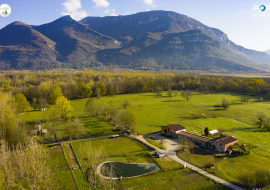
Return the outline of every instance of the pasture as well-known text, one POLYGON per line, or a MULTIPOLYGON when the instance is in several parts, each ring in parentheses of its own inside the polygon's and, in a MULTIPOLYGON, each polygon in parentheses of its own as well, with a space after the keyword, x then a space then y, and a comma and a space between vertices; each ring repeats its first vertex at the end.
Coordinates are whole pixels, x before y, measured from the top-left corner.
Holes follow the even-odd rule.
POLYGON ((269 157, 264 156, 257 154, 249 154, 251 155, 229 158, 215 163, 215 170, 219 173, 223 174, 225 177, 224 179, 228 178, 234 180, 239 181, 239 175, 245 173, 255 172, 256 170, 260 170, 264 169, 265 170, 270 171, 270 161, 269 157))

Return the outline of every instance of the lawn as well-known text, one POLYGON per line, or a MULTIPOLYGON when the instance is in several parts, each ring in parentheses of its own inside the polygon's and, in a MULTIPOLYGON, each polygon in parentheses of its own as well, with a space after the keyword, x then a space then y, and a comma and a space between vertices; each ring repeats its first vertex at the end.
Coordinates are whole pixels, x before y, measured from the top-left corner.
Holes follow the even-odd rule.
POLYGON ((187 131, 193 132, 194 131, 200 132, 206 127, 210 128, 209 129, 209 130, 218 129, 223 129, 225 130, 225 134, 234 136, 234 137, 238 139, 240 143, 251 143, 260 147, 262 147, 270 149, 270 133, 249 125, 232 120, 228 118, 222 117, 217 118, 203 119, 189 120, 181 122, 180 123, 186 127, 187 127, 187 131), (192 129, 189 128, 189 126, 192 126, 192 129))
POLYGON ((253 171, 264 169, 265 170, 270 171, 270 161, 269 157, 267 157, 257 154, 251 154, 246 156, 241 156, 232 158, 228 158, 219 162, 218 161, 215 165, 215 170, 219 173, 223 174, 225 176, 225 180, 227 178, 239 181, 239 175, 245 173, 249 173, 253 171))
POLYGON ((127 179, 121 180, 123 188, 129 188, 133 187, 137 189, 142 189, 140 190, 149 189, 158 190, 169 189, 173 190, 178 189, 193 190, 202 189, 213 190, 220 189, 222 190, 229 189, 219 184, 215 184, 211 181, 209 181, 204 177, 198 174, 187 169, 182 169, 180 170, 176 170, 163 172, 159 172, 153 175, 147 175, 142 177, 130 179, 127 179))
POLYGON ((49 147, 48 146, 47 151, 50 155, 50 169, 52 170, 53 176, 53 180, 57 183, 54 183, 55 187, 55 189, 64 189, 71 190, 76 189, 76 184, 73 177, 70 169, 69 166, 66 161, 61 147, 59 146, 55 146, 53 147, 49 147))
POLYGON ((101 120, 97 118, 81 118, 81 120, 84 126, 85 130, 89 132, 91 134, 96 137, 99 136, 104 136, 108 135, 119 134, 120 132, 118 128, 107 122, 101 120))
POLYGON ((178 154, 180 158, 184 157, 186 161, 187 161, 191 163, 195 163, 197 165, 201 167, 204 167, 210 164, 212 164, 222 159, 218 158, 216 158, 215 155, 212 154, 200 149, 194 148, 195 149, 188 150, 184 152, 178 154))
POLYGON ((157 156, 152 155, 156 160, 162 167, 163 169, 167 170, 171 170, 183 168, 183 165, 182 165, 177 162, 166 156, 158 158, 157 156))
POLYGON ((148 150, 150 149, 143 144, 142 143, 130 138, 121 137, 119 138, 106 138, 102 139, 79 142, 72 143, 72 145, 78 158, 80 163, 83 165, 85 165, 86 152, 80 151, 84 146, 86 143, 90 143, 93 148, 95 149, 99 149, 102 147, 109 161, 110 160, 120 161, 127 162, 139 162, 137 163, 146 162, 153 162, 148 154, 148 150))
MULTIPOLYGON (((268 102, 259 102, 257 97, 253 97, 247 105, 246 103, 240 104, 240 103, 231 105, 229 109, 225 110, 217 106, 221 104, 222 98, 226 98, 230 102, 240 98, 240 96, 236 93, 222 93, 200 94, 194 94, 188 102, 180 96, 174 97, 168 97, 165 91, 162 97, 158 97, 151 93, 130 94, 118 95, 111 97, 107 96, 95 100, 100 103, 107 103, 108 107, 115 105, 119 109, 123 109, 121 105, 125 99, 130 101, 131 106, 127 107, 127 109, 131 109, 136 116, 138 125, 136 127, 137 132, 144 134, 160 130, 160 127, 168 124, 179 123, 179 121, 190 119, 190 112, 204 113, 206 118, 219 117, 226 117, 235 119, 249 124, 253 124, 252 118, 256 116, 258 112, 263 112, 268 116, 270 113, 268 102)), ((79 99, 75 100, 71 100, 71 104, 74 110, 69 114, 72 116, 84 116, 84 106, 87 100, 88 99, 79 99)), ((29 111, 19 117, 28 122, 40 120, 44 120, 44 112, 38 111, 29 111)))

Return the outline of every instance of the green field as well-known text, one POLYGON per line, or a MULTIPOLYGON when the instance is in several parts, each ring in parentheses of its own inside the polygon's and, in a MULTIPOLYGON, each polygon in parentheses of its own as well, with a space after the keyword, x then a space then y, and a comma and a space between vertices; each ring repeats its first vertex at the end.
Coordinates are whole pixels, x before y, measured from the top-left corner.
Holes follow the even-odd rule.
POLYGON ((183 168, 183 165, 182 165, 177 162, 166 156, 158 158, 157 156, 152 155, 156 160, 162 167, 165 170, 170 170, 183 168))
POLYGON ((232 158, 228 158, 219 162, 215 163, 215 170, 219 173, 223 174, 225 176, 225 180, 227 178, 239 181, 239 176, 240 174, 249 173, 253 171, 265 169, 264 170, 270 171, 270 161, 269 157, 267 157, 257 154, 252 154, 245 156, 241 156, 232 158))
POLYGON ((81 118, 81 120, 84 126, 85 130, 96 137, 99 136, 104 136, 108 135, 119 134, 120 130, 119 132, 118 128, 107 122, 101 120, 97 118, 81 118))
POLYGON ((52 170, 53 180, 56 182, 54 183, 55 189, 61 189, 72 190, 76 189, 76 184, 73 177, 70 169, 69 166, 66 161, 61 147, 60 146, 57 146, 53 147, 47 148, 47 151, 50 155, 50 169, 52 170))
POLYGON ((204 177, 196 173, 189 170, 183 169, 185 170, 176 170, 156 173, 155 175, 149 175, 142 177, 130 179, 121 180, 123 188, 129 188, 133 187, 137 189, 137 188, 142 190, 151 189, 155 190, 160 189, 166 189, 170 190, 181 189, 193 190, 202 189, 212 190, 221 189, 221 190, 230 189, 218 184, 214 184, 212 181, 208 181, 207 178, 204 177))
MULTIPOLYGON (((205 117, 209 118, 216 117, 226 117, 235 119, 249 124, 253 124, 251 119, 256 116, 258 112, 263 112, 268 116, 270 113, 268 102, 261 102, 257 101, 258 97, 252 98, 248 104, 232 104, 228 110, 224 110, 220 107, 215 107, 221 104, 222 98, 226 98, 229 102, 240 98, 240 95, 233 93, 224 93, 202 94, 194 94, 188 102, 180 96, 174 97, 168 97, 165 92, 164 92, 162 97, 158 97, 151 93, 117 95, 113 97, 103 97, 96 101, 102 103, 106 103, 109 107, 113 105, 117 106, 119 109, 123 109, 121 105, 125 99, 130 100, 131 106, 127 108, 133 111, 136 116, 138 123, 136 130, 140 133, 145 134, 160 130, 160 126, 172 123, 177 123, 180 121, 190 119, 190 115, 189 112, 205 113, 205 117)), ((87 100, 88 99, 79 99, 77 100, 71 100, 71 104, 75 110, 69 114, 75 116, 84 116, 84 106, 87 100)), ((31 111, 19 116, 25 121, 30 122, 41 120, 44 120, 44 112, 38 111, 31 111)))
POLYGON ((180 158, 181 158, 193 164, 194 163, 199 166, 202 167, 204 167, 208 165, 208 164, 212 164, 221 159, 216 158, 215 155, 212 154, 200 149, 194 148, 195 149, 188 150, 184 152, 180 153, 178 153, 180 158))

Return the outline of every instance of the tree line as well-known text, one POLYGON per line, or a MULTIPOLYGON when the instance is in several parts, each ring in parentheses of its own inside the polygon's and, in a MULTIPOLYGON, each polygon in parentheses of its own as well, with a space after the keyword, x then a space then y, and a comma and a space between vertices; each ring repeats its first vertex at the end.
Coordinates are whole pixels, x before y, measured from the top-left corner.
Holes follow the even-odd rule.
POLYGON ((33 73, 21 72, 23 73, 5 74, 0 74, 0 91, 9 92, 13 94, 22 93, 31 103, 35 109, 40 109, 48 104, 54 104, 57 96, 61 94, 69 100, 74 99, 94 97, 100 98, 103 96, 113 96, 119 94, 150 92, 154 92, 159 96, 163 91, 167 91, 169 96, 174 96, 174 93, 181 90, 189 90, 196 91, 200 93, 217 92, 223 92, 228 91, 232 92, 253 93, 259 94, 267 98, 270 97, 270 87, 268 79, 260 79, 233 77, 226 76, 220 77, 212 76, 204 76, 190 75, 175 73, 109 73, 81 72, 74 73, 68 72, 57 72, 33 73))

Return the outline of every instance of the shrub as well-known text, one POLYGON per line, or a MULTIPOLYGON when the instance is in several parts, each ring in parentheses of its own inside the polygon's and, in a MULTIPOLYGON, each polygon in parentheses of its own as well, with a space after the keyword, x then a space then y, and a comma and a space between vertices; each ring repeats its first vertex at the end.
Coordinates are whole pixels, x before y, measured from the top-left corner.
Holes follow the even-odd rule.
POLYGON ((226 154, 216 154, 214 155, 218 158, 222 158, 226 157, 226 154))

